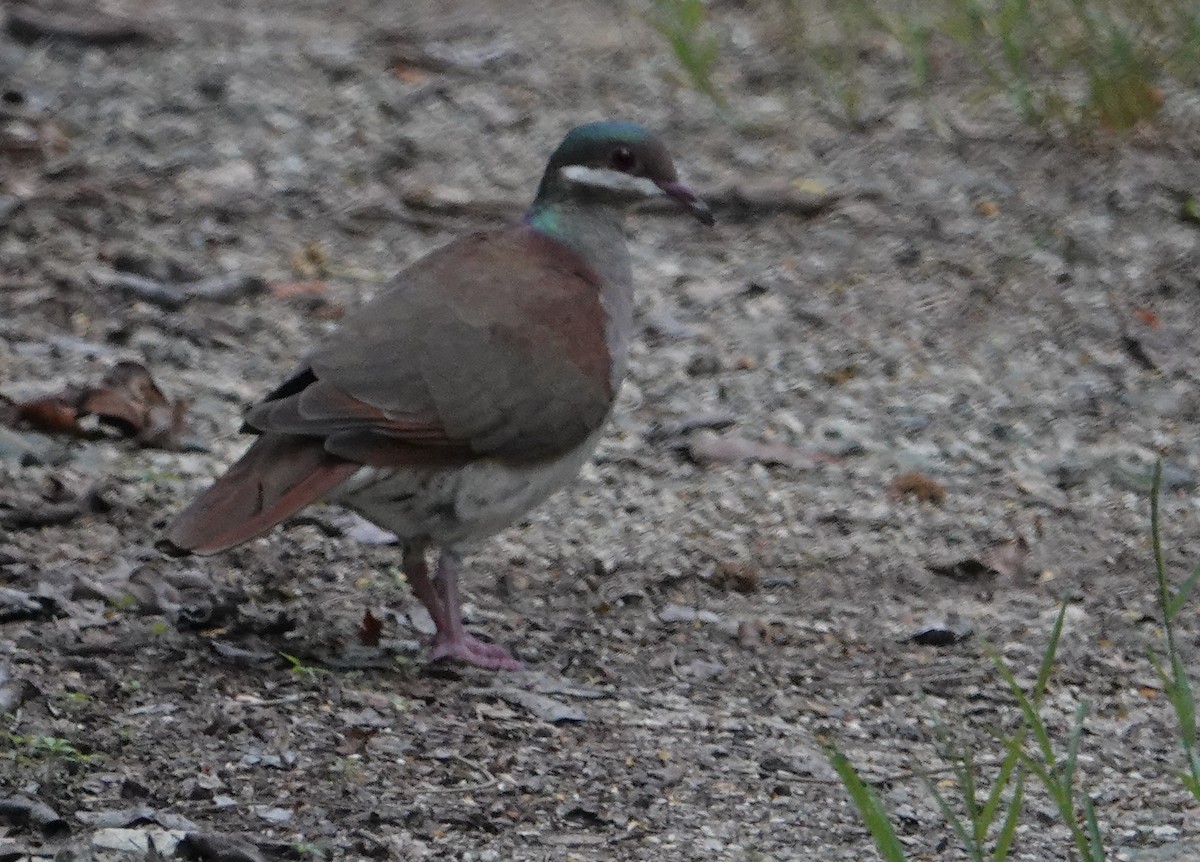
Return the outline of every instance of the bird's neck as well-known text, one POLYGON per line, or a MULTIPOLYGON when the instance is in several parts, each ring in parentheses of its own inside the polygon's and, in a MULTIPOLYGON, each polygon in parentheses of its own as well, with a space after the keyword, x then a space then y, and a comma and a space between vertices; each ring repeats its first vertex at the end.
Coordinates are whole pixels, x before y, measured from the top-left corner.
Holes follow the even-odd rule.
POLYGON ((631 284, 630 258, 625 240, 623 210, 618 207, 591 201, 574 201, 568 200, 536 201, 523 219, 531 229, 568 247, 581 256, 585 263, 597 273, 606 287, 615 287, 631 284))
POLYGON ((540 195, 523 220, 529 228, 569 248, 580 256, 585 264, 599 277, 601 286, 600 300, 606 315, 606 329, 612 361, 614 389, 619 386, 626 370, 628 349, 633 329, 633 290, 631 266, 624 230, 624 216, 622 208, 594 201, 579 201, 559 199, 543 200, 540 195))

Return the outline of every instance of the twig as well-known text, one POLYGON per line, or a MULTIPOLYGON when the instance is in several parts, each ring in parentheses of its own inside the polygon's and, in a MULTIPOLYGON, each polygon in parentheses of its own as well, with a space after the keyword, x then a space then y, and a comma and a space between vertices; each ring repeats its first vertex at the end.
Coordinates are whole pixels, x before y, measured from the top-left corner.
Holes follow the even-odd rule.
POLYGON ((473 770, 483 774, 487 780, 481 783, 474 785, 438 788, 427 785, 422 788, 423 792, 434 794, 465 793, 478 792, 495 786, 498 782, 497 778, 485 767, 460 755, 455 754, 450 757, 473 770))
POLYGON ((153 41, 153 33, 135 23, 93 11, 78 17, 67 14, 48 13, 37 10, 30 5, 18 5, 8 11, 5 24, 7 32, 16 40, 27 43, 50 38, 62 39, 97 46, 111 46, 129 43, 153 41))

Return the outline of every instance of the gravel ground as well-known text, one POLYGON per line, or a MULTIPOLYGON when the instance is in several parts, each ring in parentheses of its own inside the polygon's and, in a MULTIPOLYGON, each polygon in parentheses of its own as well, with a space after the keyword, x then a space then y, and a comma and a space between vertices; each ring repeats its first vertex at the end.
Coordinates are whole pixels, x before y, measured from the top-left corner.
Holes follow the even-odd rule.
MULTIPOLYGON (((1053 144, 1026 130, 1000 105, 962 110, 972 82, 948 70, 926 103, 898 89, 904 63, 881 47, 865 54, 872 121, 857 131, 832 120, 807 81, 781 73, 770 23, 752 3, 717 7, 730 36, 718 82, 731 97, 736 123, 686 87, 636 5, 544 2, 446 10, 438 3, 109 2, 151 38, 0 40, 0 393, 15 401, 98 382, 119 359, 144 363, 168 399, 191 399, 180 452, 107 436, 79 440, 0 428, 0 748, 0 803, 25 795, 58 815, 0 818, 0 857, 133 858, 118 845, 152 832, 166 849, 182 836, 206 858, 582 859, 859 860, 875 852, 820 748, 836 742, 880 791, 914 860, 963 858, 916 772, 946 768, 933 717, 986 765, 997 759, 993 733, 1017 722, 985 651, 992 644, 1024 680, 1032 679, 1061 600, 1072 599, 1045 716, 1063 744, 1077 705, 1090 708, 1078 763, 1113 859, 1200 859, 1197 803, 1179 787, 1172 715, 1146 654, 1158 646, 1146 484, 1155 456, 1165 456, 1164 537, 1174 576, 1200 562, 1199 233, 1180 216, 1179 195, 1200 189, 1200 121, 1182 108, 1127 143, 1053 144), (239 451, 238 414, 393 271, 461 232, 516 216, 529 198, 549 151, 570 125, 606 116, 629 116, 663 132, 692 185, 716 202, 716 230, 648 211, 630 219, 642 331, 610 435, 575 484, 468 559, 471 625, 516 650, 530 669, 516 675, 423 666, 418 643, 428 624, 397 577, 398 553, 331 506, 217 558, 170 559, 154 547, 165 520, 239 451), (170 286, 218 277, 231 296, 180 300, 170 286), (384 623, 378 648, 358 636, 367 613, 384 623)), ((1046 797, 1032 792, 1014 859, 1069 859, 1067 834, 1046 797)), ((1180 643, 1194 657, 1200 625, 1185 612, 1180 643)))

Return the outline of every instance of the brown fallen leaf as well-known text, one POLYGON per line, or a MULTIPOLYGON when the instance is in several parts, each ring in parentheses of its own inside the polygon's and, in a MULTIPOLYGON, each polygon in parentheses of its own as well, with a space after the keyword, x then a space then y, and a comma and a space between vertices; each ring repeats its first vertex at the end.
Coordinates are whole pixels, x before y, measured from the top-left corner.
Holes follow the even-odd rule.
POLYGON ((1157 314, 1151 309, 1143 307, 1133 308, 1132 314, 1138 321, 1152 329, 1158 329, 1161 325, 1161 321, 1157 314))
POLYGON ((335 303, 321 302, 313 312, 314 316, 323 320, 334 321, 339 320, 345 315, 346 311, 344 306, 335 303))
POLYGON ((395 62, 390 67, 391 73, 407 84, 413 85, 417 85, 425 82, 429 77, 428 73, 422 70, 406 65, 402 62, 395 62))
POLYGON ((273 297, 277 299, 288 299, 296 297, 313 297, 323 295, 327 290, 327 282, 320 280, 307 280, 305 281, 293 281, 272 283, 269 288, 273 297))
POLYGON ((116 364, 106 375, 99 386, 84 388, 68 387, 60 392, 15 404, 15 412, 0 405, 0 420, 11 425, 24 425, 46 433, 87 437, 89 433, 78 423, 81 418, 94 414, 100 424, 147 447, 167 449, 177 449, 186 427, 185 422, 190 403, 186 400, 169 401, 154 382, 148 370, 138 362, 124 361, 116 364))
POLYGON ((769 627, 760 618, 739 621, 737 628, 737 640, 740 646, 745 649, 751 649, 771 642, 771 635, 769 627))
POLYGON ((848 382, 858 377, 860 372, 856 365, 852 364, 822 372, 821 376, 824 381, 831 386, 837 386, 848 382))
POLYGON ((896 477, 889 485, 889 495, 895 499, 901 499, 910 495, 914 497, 921 502, 927 502, 939 505, 946 499, 947 489, 940 483, 928 476, 918 471, 909 471, 896 477))
POLYGON ((33 429, 44 433, 83 436, 84 432, 77 422, 79 415, 77 405, 79 394, 77 390, 68 389, 57 394, 46 396, 17 404, 17 420, 33 429))
POLYGON ((131 437, 144 446, 166 449, 176 449, 185 430, 185 418, 191 403, 184 399, 172 403, 164 396, 145 367, 136 362, 124 361, 114 366, 105 377, 101 386, 85 391, 79 402, 80 415, 95 414, 100 422, 116 429, 125 436, 131 437))
POLYGON ((361 624, 357 633, 359 641, 365 646, 372 647, 376 647, 379 645, 382 628, 382 621, 377 617, 368 609, 365 613, 361 624))
POLYGON ((761 573, 757 567, 750 563, 728 560, 718 563, 714 569, 713 582, 723 589, 743 594, 749 594, 758 590, 762 580, 761 573))
POLYGON ((70 149, 70 138, 65 129, 54 120, 34 117, 3 117, 6 121, 0 128, 0 152, 7 158, 14 161, 32 161, 65 155, 70 149))

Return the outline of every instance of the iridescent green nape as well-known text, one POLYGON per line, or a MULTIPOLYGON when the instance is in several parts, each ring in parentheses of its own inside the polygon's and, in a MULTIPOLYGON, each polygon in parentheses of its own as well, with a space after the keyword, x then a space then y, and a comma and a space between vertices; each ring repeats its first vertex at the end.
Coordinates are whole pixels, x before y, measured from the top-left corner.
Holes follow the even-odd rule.
POLYGON ((525 221, 530 227, 539 232, 554 237, 562 238, 562 224, 559 211, 552 207, 536 207, 527 214, 525 221))

